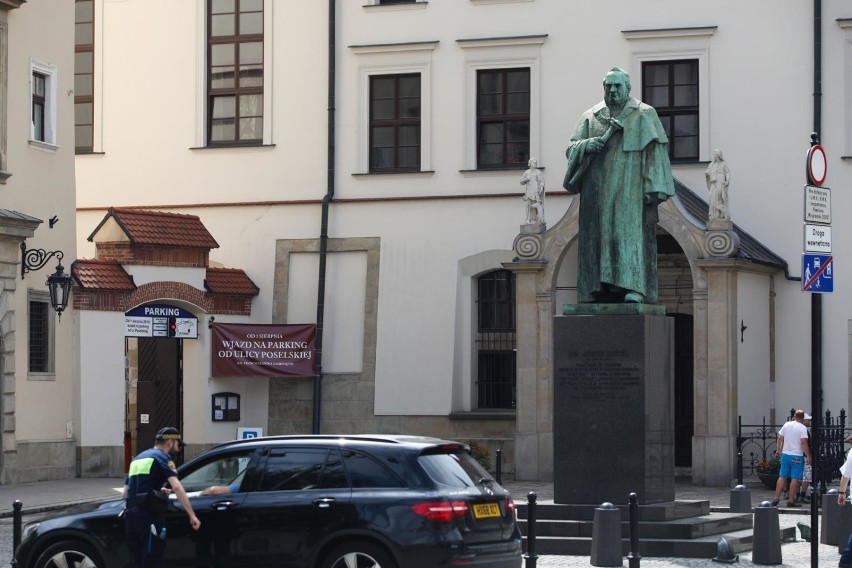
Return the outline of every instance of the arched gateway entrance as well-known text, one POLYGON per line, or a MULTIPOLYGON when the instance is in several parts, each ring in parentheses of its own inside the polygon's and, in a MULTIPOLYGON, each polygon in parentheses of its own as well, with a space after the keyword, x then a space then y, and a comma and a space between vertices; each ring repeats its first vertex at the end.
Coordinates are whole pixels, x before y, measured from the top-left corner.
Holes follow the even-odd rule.
MULTIPOLYGON (((769 283, 773 274, 786 267, 786 263, 745 234, 729 221, 707 221, 707 204, 676 180, 677 195, 660 206, 658 229, 660 276, 660 302, 666 305, 668 314, 675 314, 676 328, 681 331, 680 354, 681 377, 687 376, 691 358, 692 380, 675 394, 692 398, 691 414, 687 402, 676 402, 680 410, 675 420, 682 426, 691 421, 691 437, 680 428, 678 437, 679 465, 683 465, 684 452, 689 448, 693 484, 727 486, 734 477, 735 436, 738 411, 737 390, 737 303, 738 273, 749 272, 766 275, 769 283), (666 241, 671 243, 672 257, 667 257, 666 241), (683 333, 685 326, 691 326, 691 336, 683 333)), ((515 477, 519 480, 553 481, 553 315, 562 313, 562 304, 572 300, 564 293, 565 272, 575 270, 576 260, 572 259, 578 228, 579 200, 575 198, 564 216, 555 226, 540 234, 521 234, 515 241, 516 261, 503 265, 516 274, 517 346, 517 426, 515 438, 515 477)), ((619 417, 602 417, 603 420, 615 420, 619 417)))

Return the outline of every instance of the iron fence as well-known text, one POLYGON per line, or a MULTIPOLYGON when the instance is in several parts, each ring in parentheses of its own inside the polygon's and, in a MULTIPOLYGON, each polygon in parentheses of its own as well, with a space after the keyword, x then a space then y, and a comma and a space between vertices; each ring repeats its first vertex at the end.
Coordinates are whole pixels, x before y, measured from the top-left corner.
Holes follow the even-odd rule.
MULTIPOLYGON (((813 485, 819 484, 821 492, 825 491, 827 486, 840 478, 839 469, 845 459, 847 447, 847 440, 852 430, 846 427, 846 411, 842 408, 837 417, 833 417, 831 411, 826 410, 822 419, 814 416, 810 430, 817 429, 816 436, 811 436, 812 442, 816 437, 818 442, 811 447, 814 465, 813 472, 813 485)), ((774 458, 777 447, 777 434, 783 424, 767 424, 765 416, 760 424, 743 424, 741 415, 738 419, 737 454, 737 480, 740 485, 745 480, 752 480, 758 477, 758 465, 762 462, 769 462, 774 458)), ((791 409, 790 420, 794 414, 796 409, 791 409)))

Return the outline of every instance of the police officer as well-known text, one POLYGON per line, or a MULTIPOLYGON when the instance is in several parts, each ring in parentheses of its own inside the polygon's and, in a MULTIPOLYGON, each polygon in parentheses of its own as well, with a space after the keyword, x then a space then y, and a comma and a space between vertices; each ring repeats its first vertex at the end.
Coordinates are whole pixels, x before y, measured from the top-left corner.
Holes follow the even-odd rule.
POLYGON ((165 536, 165 513, 168 502, 168 494, 174 491, 185 510, 193 529, 197 530, 201 524, 194 512, 186 493, 177 475, 174 459, 184 444, 180 433, 175 427, 165 427, 156 434, 154 447, 142 452, 131 462, 122 497, 126 500, 125 522, 127 544, 136 568, 156 568, 164 566, 165 536), (172 489, 163 487, 167 482, 172 489))

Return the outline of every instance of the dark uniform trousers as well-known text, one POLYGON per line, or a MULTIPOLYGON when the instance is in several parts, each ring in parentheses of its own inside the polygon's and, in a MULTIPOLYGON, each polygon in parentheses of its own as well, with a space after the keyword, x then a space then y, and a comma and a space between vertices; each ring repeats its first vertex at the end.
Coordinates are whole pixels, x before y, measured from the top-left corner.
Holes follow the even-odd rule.
POLYGON ((128 507, 125 512, 126 541, 136 568, 164 568, 165 541, 159 538, 160 531, 165 525, 165 514, 154 513, 138 507, 128 507), (156 535, 151 532, 152 523, 155 527, 156 535))

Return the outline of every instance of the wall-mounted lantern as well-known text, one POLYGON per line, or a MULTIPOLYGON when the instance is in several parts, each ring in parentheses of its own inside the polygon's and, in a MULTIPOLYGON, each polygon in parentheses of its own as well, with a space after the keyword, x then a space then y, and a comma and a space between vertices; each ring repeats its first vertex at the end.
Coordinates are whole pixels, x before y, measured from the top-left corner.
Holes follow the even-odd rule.
POLYGON ((61 262, 64 256, 63 251, 46 251, 42 249, 27 249, 24 241, 20 244, 21 252, 21 274, 22 280, 27 272, 41 269, 49 260, 55 256, 58 263, 55 272, 48 277, 46 283, 49 289, 51 303, 61 322, 61 314, 67 307, 69 301, 72 284, 72 277, 65 272, 61 262))

